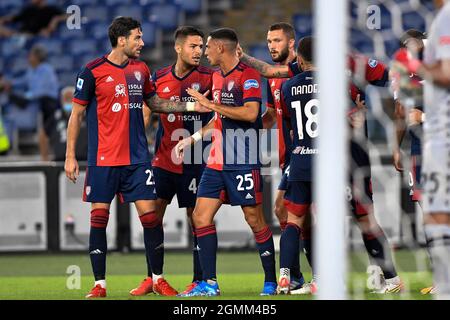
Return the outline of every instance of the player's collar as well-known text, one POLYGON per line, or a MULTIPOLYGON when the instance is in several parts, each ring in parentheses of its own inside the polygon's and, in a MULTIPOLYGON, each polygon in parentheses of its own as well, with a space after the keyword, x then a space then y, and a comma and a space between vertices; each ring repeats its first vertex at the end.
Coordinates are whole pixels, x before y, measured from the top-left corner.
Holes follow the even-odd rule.
POLYGON ((130 59, 127 60, 124 64, 120 65, 114 63, 107 58, 107 55, 105 55, 104 58, 105 61, 118 68, 123 69, 129 64, 130 59))
POLYGON ((175 69, 176 62, 174 65, 173 63, 171 70, 172 74, 177 80, 182 81, 186 79, 193 71, 197 69, 197 67, 195 67, 192 69, 182 77, 178 77, 176 74, 175 69))
POLYGON ((227 77, 229 75, 236 69, 240 66, 241 62, 240 61, 236 64, 237 65, 230 70, 230 71, 225 74, 224 75, 223 70, 221 70, 221 74, 223 78, 227 77))

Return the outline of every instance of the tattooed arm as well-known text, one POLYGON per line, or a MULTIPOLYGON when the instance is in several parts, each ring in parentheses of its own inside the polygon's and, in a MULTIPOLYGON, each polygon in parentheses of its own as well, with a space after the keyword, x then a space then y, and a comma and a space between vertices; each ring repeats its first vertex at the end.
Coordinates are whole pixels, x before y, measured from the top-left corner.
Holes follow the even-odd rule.
POLYGON ((272 65, 251 56, 243 52, 241 58, 240 56, 240 61, 246 64, 255 69, 263 76, 267 78, 289 78, 289 66, 285 65, 272 65))
MULTIPOLYGON (((202 106, 197 102, 179 102, 161 98, 155 94, 150 98, 145 101, 146 105, 149 107, 152 112, 159 113, 164 113, 185 112, 209 112, 212 111, 202 106)), ((204 94, 206 95, 210 92, 208 91, 204 94)))

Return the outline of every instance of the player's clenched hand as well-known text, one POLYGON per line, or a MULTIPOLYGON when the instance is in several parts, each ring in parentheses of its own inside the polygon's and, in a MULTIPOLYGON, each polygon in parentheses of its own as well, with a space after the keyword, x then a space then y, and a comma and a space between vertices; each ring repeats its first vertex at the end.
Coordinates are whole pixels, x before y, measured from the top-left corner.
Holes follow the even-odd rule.
POLYGON ((200 112, 209 112, 211 111, 210 107, 209 107, 211 103, 206 96, 209 94, 209 90, 202 94, 196 90, 192 89, 193 88, 189 88, 185 90, 187 91, 187 93, 197 100, 198 104, 197 102, 195 106, 195 111, 200 112))
POLYGON ((184 153, 184 149, 190 146, 193 142, 193 138, 190 136, 181 140, 180 140, 174 148, 175 150, 175 154, 178 159, 183 158, 184 153))
POLYGON ((66 158, 65 163, 64 170, 65 168, 66 177, 74 183, 76 183, 76 181, 79 175, 79 166, 77 160, 74 158, 66 158))

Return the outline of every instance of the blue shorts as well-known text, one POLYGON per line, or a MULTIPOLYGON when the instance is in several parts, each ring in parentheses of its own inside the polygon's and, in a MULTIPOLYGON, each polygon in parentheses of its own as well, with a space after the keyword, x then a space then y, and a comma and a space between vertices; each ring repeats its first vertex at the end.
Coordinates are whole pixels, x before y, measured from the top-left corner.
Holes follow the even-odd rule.
POLYGON ((174 173, 154 166, 153 170, 156 186, 157 197, 167 201, 170 203, 175 195, 176 193, 179 208, 194 208, 197 196, 197 190, 203 171, 203 169, 191 172, 187 172, 182 174, 174 173))
POLYGON ((110 203, 117 193, 121 202, 133 202, 139 200, 156 200, 155 181, 154 183, 152 168, 150 163, 143 163, 134 165, 112 167, 110 166, 89 166, 86 171, 85 185, 83 192, 83 201, 90 202, 110 203))
POLYGON ((248 206, 260 204, 262 201, 262 181, 260 171, 260 169, 232 170, 219 171, 207 167, 204 171, 198 189, 198 197, 221 199, 224 202, 233 205, 248 206))
POLYGON ((304 215, 309 212, 309 209, 312 203, 312 185, 311 181, 289 181, 287 190, 284 196, 284 204, 288 212, 300 217, 304 215))
POLYGON ((282 176, 280 182, 278 186, 278 190, 286 191, 288 188, 288 176, 287 171, 289 170, 289 166, 288 166, 282 170, 282 176))

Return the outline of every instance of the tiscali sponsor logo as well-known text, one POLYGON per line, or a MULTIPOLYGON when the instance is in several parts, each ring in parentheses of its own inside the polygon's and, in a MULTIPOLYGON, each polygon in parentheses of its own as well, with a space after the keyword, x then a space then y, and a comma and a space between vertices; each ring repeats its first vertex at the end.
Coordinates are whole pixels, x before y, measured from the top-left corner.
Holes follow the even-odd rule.
POLYGON ((168 122, 172 123, 173 122, 176 120, 176 116, 175 115, 171 113, 171 115, 170 113, 167 117, 168 122))
POLYGON ((122 105, 119 103, 114 103, 112 107, 112 111, 114 112, 118 112, 122 109, 122 105))

